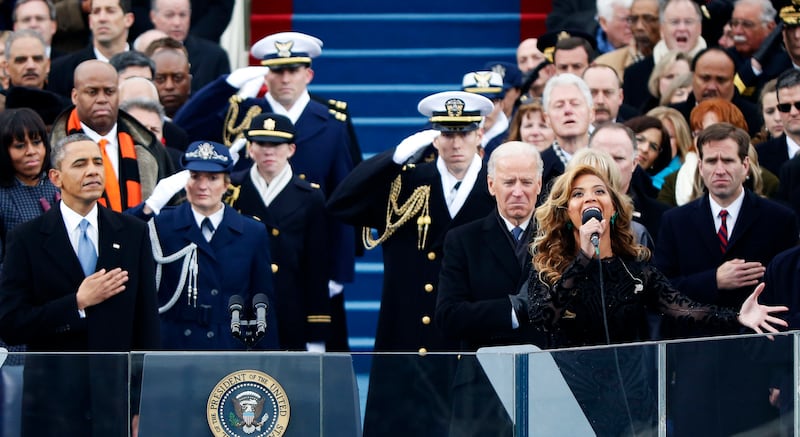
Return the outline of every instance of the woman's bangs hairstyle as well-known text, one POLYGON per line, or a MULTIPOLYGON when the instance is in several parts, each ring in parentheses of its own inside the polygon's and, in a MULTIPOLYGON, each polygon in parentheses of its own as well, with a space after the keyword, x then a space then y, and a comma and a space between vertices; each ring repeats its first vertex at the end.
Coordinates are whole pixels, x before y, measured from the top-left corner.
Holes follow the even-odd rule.
POLYGON ((44 174, 50 169, 50 150, 48 134, 46 127, 40 116, 34 111, 28 108, 20 108, 16 109, 8 109, 0 113, 0 143, 2 150, 0 154, 0 186, 12 186, 15 174, 8 150, 15 142, 24 141, 27 135, 30 139, 41 139, 45 147, 45 155, 42 170, 44 174))

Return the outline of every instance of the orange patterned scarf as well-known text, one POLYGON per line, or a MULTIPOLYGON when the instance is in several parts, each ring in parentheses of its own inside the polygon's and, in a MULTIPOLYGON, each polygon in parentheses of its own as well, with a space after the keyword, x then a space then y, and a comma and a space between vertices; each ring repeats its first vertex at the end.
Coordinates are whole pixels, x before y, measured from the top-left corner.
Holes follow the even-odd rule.
MULTIPOLYGON (((113 210, 119 212, 142 203, 141 187, 134 143, 132 137, 118 128, 118 139, 120 155, 119 160, 119 176, 118 178, 105 151, 106 140, 102 140, 100 145, 103 156, 105 175, 105 191, 103 197, 98 200, 100 204, 113 210), (124 190, 120 186, 124 186, 124 190)), ((67 123, 67 134, 83 133, 76 109, 73 109, 67 123)))

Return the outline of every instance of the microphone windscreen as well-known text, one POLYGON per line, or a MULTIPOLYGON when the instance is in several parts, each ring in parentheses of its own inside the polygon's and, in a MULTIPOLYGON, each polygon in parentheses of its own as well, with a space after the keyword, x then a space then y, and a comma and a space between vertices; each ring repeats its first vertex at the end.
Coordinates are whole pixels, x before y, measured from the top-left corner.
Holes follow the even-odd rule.
POLYGON ((232 295, 229 300, 228 304, 229 308, 236 306, 240 307, 239 308, 243 307, 244 303, 244 299, 239 295, 232 295))
POLYGON ((582 224, 587 223, 590 219, 594 218, 598 220, 598 221, 602 221, 603 219, 601 211, 596 207, 590 207, 583 211, 582 216, 582 224))

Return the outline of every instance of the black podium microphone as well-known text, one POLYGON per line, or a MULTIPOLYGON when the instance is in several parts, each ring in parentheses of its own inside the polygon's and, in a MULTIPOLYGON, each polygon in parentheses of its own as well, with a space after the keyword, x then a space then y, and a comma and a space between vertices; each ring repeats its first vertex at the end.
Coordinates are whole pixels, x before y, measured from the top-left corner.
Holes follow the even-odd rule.
POLYGON ((231 315, 231 323, 230 327, 232 334, 236 337, 241 337, 241 312, 243 308, 244 301, 242 297, 238 295, 232 295, 229 300, 229 311, 231 315))
POLYGON ((262 293, 258 293, 253 298, 253 306, 256 311, 256 335, 264 335, 266 332, 266 315, 269 305, 268 297, 262 293))

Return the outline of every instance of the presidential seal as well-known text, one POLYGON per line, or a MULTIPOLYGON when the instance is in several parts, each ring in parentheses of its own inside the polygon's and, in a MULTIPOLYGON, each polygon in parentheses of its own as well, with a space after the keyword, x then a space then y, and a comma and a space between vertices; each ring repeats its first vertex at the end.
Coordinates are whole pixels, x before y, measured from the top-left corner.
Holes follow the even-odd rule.
POLYGON ((214 437, 281 437, 286 431, 290 416, 290 408, 289 401, 282 386, 268 374, 255 370, 240 370, 224 377, 212 390, 207 403, 207 421, 214 437))

